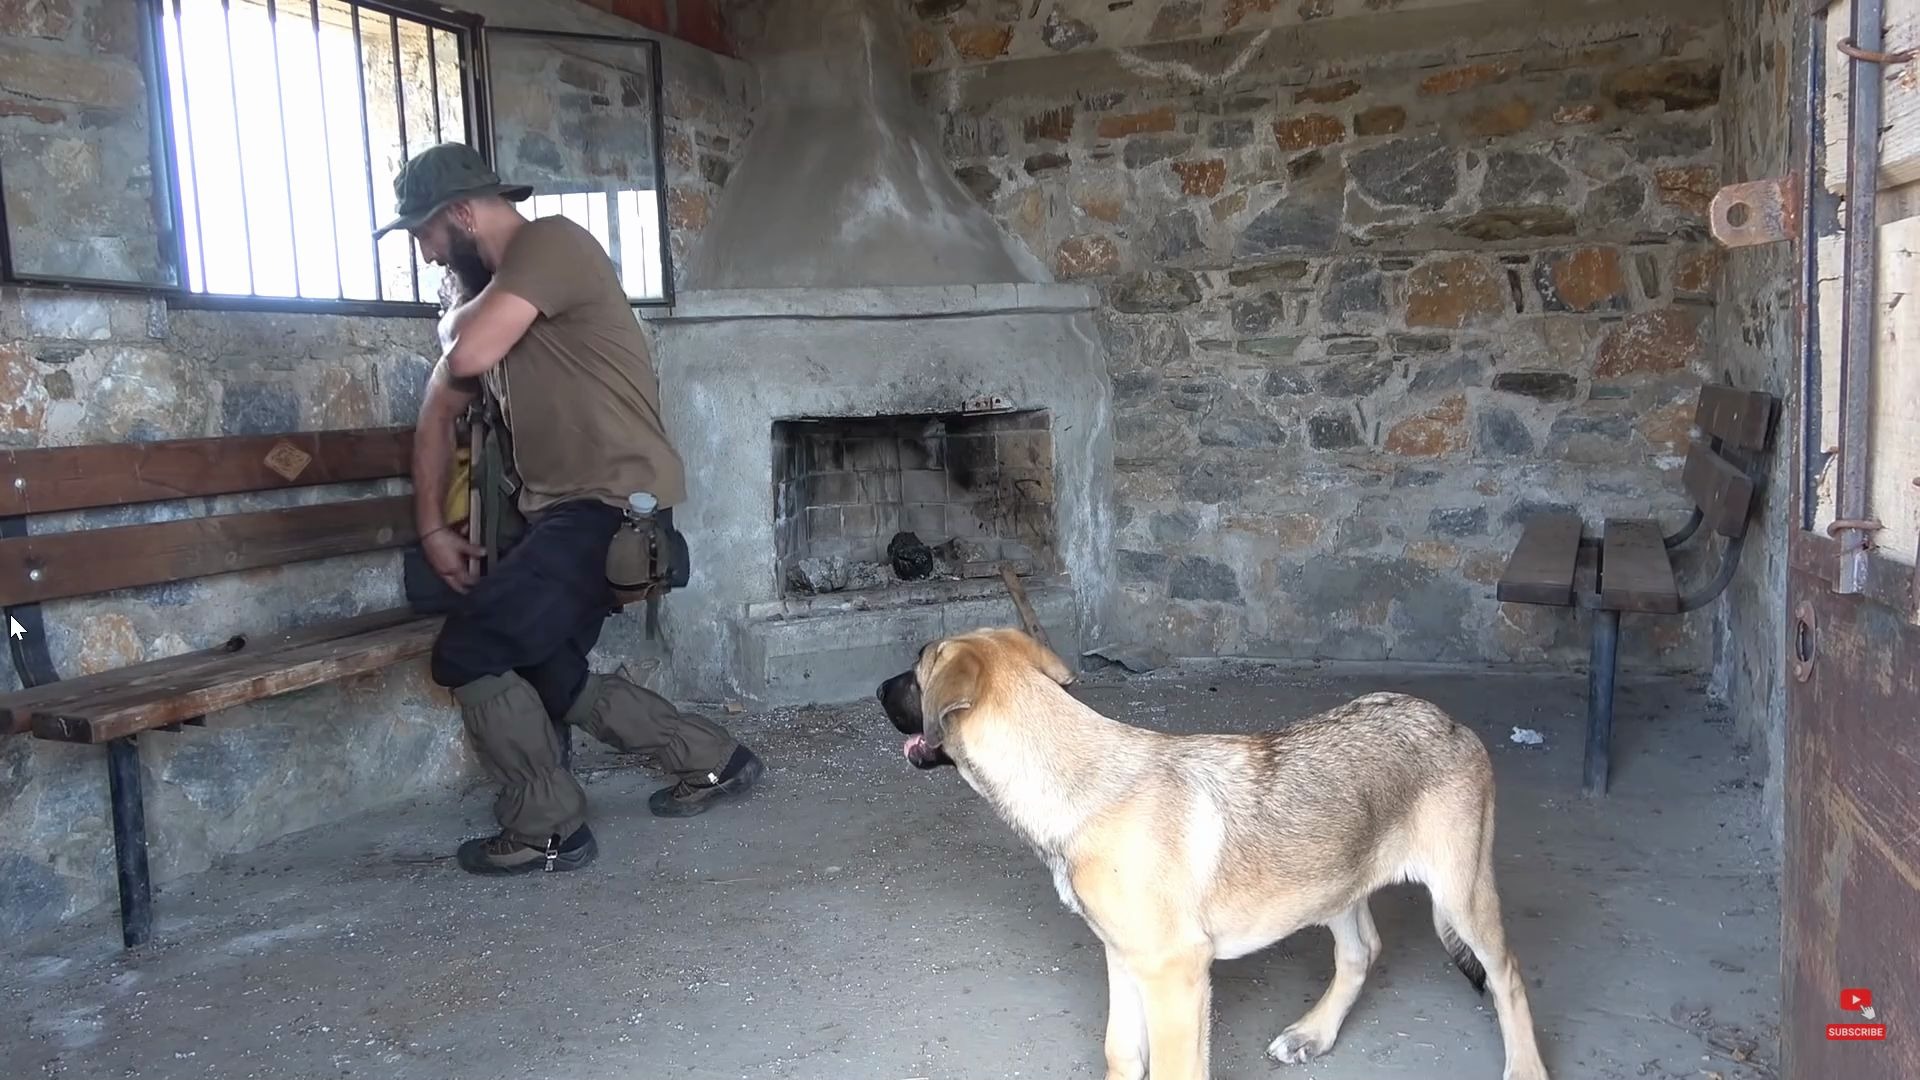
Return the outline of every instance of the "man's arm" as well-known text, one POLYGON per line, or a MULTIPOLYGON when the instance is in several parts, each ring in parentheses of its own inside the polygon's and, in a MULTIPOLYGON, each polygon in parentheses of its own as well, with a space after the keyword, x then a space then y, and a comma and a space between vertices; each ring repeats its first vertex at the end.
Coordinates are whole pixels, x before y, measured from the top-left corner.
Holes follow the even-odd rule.
POLYGON ((478 549, 468 540, 463 540, 446 527, 445 506, 455 449, 454 442, 455 421, 476 397, 477 389, 451 376, 445 359, 436 364, 426 386, 414 436, 412 456, 412 474, 416 528, 430 565, 459 592, 471 584, 464 560, 478 549))
POLYGON ((443 361, 452 377, 471 378, 490 370, 503 359, 541 312, 525 299, 491 283, 477 295, 449 311, 440 321, 438 329, 443 351, 443 361))

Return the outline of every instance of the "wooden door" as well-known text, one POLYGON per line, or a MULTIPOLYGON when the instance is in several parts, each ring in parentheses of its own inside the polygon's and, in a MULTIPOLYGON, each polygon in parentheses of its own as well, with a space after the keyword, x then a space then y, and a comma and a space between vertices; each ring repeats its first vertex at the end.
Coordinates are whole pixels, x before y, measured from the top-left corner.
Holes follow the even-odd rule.
POLYGON ((1845 198, 1856 168, 1865 200, 1845 199, 1836 220, 1811 201, 1802 238, 1816 254, 1802 292, 1808 340, 1791 435, 1797 438, 1796 496, 1790 517, 1787 640, 1786 852, 1783 879, 1782 1080, 1909 1080, 1920 1075, 1920 624, 1916 620, 1915 565, 1920 548, 1920 206, 1920 60, 1872 55, 1920 48, 1920 0, 1852 0, 1814 16, 1810 121, 1814 190, 1845 198))

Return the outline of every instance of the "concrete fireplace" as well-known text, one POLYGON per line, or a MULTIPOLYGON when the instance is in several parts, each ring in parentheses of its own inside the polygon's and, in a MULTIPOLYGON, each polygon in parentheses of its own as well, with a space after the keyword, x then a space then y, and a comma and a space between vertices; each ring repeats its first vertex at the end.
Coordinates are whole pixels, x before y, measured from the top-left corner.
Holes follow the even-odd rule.
POLYGON ((689 499, 675 514, 693 549, 693 579, 662 606, 672 692, 687 698, 733 698, 760 706, 867 697, 932 637, 984 625, 1018 625, 999 569, 1018 574, 1057 650, 1072 663, 1100 626, 1111 551, 1111 393, 1091 288, 1061 283, 993 221, 946 169, 930 123, 911 98, 901 13, 890 0, 787 0, 769 19, 755 128, 691 260, 673 311, 653 320, 665 415, 689 468, 689 499), (931 569, 890 556, 918 543, 931 551, 931 569))

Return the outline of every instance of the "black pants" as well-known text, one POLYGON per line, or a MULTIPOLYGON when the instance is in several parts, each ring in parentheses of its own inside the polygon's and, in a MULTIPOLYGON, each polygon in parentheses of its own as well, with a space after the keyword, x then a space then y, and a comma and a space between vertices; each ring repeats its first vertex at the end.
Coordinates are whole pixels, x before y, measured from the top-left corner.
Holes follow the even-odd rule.
POLYGON ((488 573, 465 595, 456 594, 428 568, 431 584, 409 581, 410 598, 418 610, 445 609, 448 616, 431 653, 431 676, 442 687, 457 688, 486 676, 516 672, 534 688, 550 717, 557 722, 566 715, 588 679, 588 657, 614 607, 614 597, 604 575, 608 545, 623 520, 619 509, 588 499, 563 503, 539 513, 488 573))

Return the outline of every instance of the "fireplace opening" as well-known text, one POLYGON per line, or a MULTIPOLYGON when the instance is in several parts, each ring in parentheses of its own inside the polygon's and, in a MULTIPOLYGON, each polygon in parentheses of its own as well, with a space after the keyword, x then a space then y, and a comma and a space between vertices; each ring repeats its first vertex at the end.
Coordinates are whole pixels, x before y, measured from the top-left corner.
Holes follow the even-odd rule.
POLYGON ((855 417, 806 417, 774 421, 772 428, 776 565, 782 597, 895 589, 920 583, 998 577, 1004 564, 1020 576, 1057 573, 1059 565, 1055 527, 1054 464, 1049 411, 1040 409, 984 414, 932 414, 855 417))

